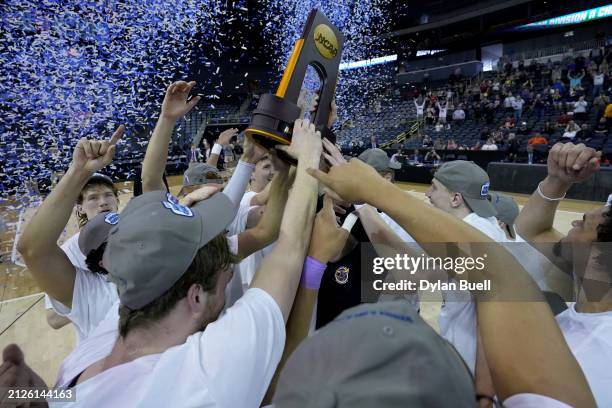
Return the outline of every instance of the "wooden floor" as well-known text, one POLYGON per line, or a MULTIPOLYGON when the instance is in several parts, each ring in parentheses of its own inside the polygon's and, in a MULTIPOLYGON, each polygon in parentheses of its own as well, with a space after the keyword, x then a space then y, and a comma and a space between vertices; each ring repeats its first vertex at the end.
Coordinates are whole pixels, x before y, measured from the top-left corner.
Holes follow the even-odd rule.
MULTIPOLYGON (((8 229, 0 235, 0 252, 2 259, 0 266, 0 350, 10 343, 16 343, 24 350, 26 361, 35 371, 39 372, 48 385, 53 385, 59 364, 74 347, 75 338, 73 329, 69 325, 59 330, 54 330, 46 324, 43 294, 32 278, 15 250, 15 237, 22 231, 25 224, 35 213, 38 201, 34 200, 31 206, 20 205, 16 200, 0 202, 0 212, 8 229)), ((561 204, 555 219, 555 227, 560 231, 565 233, 569 230, 571 221, 582 217, 582 213, 599 207, 602 203, 571 200, 564 200, 561 204)), ((422 303, 422 315, 437 329, 438 302, 422 303)), ((429 186, 409 183, 397 183, 400 187, 426 201, 424 193, 429 186)), ((132 196, 132 186, 130 182, 117 184, 120 194, 120 208, 124 207, 132 196)), ((75 220, 73 216, 59 241, 69 238, 77 229, 75 220)), ((172 193, 177 194, 182 181, 181 176, 173 176, 168 179, 172 193)), ((511 194, 521 206, 529 196, 517 194, 511 194)))

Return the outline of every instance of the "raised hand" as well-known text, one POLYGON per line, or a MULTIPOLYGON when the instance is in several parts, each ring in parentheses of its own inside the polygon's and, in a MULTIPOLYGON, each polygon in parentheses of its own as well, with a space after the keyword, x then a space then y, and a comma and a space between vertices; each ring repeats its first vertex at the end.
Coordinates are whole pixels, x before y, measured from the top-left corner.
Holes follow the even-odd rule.
POLYGON ((254 164, 258 162, 263 156, 268 153, 263 149, 254 144, 254 143, 249 137, 245 137, 243 148, 243 154, 239 160, 254 164))
POLYGON ((557 143, 550 150, 547 163, 548 169, 548 176, 556 179, 561 182, 570 184, 582 182, 590 177, 599 169, 601 153, 583 144, 574 145, 573 143, 557 143))
POLYGON ((196 96, 189 100, 188 101, 189 93, 196 84, 195 81, 188 82, 182 81, 177 81, 168 86, 162 105, 161 116, 171 120, 177 120, 187 113, 198 103, 201 98, 200 96, 196 96))
POLYGON ((324 138, 322 142, 324 150, 323 154, 328 163, 333 167, 347 162, 338 147, 329 141, 328 139, 324 138))
POLYGON ((181 205, 190 207, 196 204, 201 201, 205 200, 209 198, 221 190, 223 186, 220 184, 210 184, 199 188, 183 197, 178 201, 181 205))
POLYGON ((322 151, 322 144, 320 132, 315 130, 315 125, 311 123, 308 119, 297 119, 294 124, 291 144, 289 146, 281 145, 277 145, 276 149, 282 151, 294 159, 300 161, 301 159, 316 160, 318 165, 322 151))
POLYGON ((89 140, 85 138, 80 139, 73 153, 73 157, 72 166, 76 169, 93 173, 99 171, 111 162, 115 153, 116 145, 123 135, 125 130, 125 125, 120 125, 109 140, 100 141, 96 140, 89 140))
POLYGON ((232 138, 238 134, 238 129, 236 128, 231 128, 223 131, 219 136, 217 143, 225 147, 229 145, 232 138))
POLYGON ((307 170, 309 174, 319 180, 322 184, 335 192, 341 200, 353 203, 359 203, 368 202, 369 194, 372 194, 376 187, 387 182, 384 178, 377 173, 375 169, 359 160, 360 159, 352 159, 347 163, 338 165, 331 168, 327 174, 318 169, 310 168, 307 170))
POLYGON ((323 207, 316 216, 313 227, 313 231, 311 237, 310 246, 308 254, 322 263, 326 263, 336 258, 340 253, 344 247, 350 233, 338 225, 334 211, 332 198, 327 195, 324 198, 323 207))
MULTIPOLYGON (((40 376, 32 370, 29 366, 25 364, 23 352, 16 344, 11 344, 6 346, 2 353, 2 363, 0 366, 0 393, 0 405, 5 406, 14 406, 7 401, 8 388, 24 388, 29 387, 46 388, 46 385, 40 376)), ((30 403, 29 407, 47 407, 46 403, 37 402, 39 403, 30 403)))

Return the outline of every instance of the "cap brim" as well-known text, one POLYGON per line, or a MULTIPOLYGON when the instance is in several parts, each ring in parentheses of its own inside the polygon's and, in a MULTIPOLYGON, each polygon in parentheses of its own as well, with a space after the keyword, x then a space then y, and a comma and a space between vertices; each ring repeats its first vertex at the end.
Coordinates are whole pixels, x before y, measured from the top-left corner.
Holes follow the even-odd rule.
POLYGON ((485 199, 476 199, 463 196, 464 200, 473 212, 482 217, 488 218, 489 217, 493 217, 497 215, 497 212, 494 207, 489 200, 485 199))
POLYGON ((201 216, 203 220, 203 228, 201 242, 201 247, 203 246, 218 235, 226 230, 227 226, 231 223, 235 216, 234 205, 230 199, 221 192, 215 194, 211 197, 198 203, 190 208, 201 216))

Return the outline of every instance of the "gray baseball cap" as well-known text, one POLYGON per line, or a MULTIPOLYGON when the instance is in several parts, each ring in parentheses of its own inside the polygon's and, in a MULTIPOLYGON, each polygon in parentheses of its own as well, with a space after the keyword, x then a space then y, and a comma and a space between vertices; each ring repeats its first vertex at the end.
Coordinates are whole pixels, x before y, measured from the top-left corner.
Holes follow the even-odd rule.
POLYGON ((216 167, 209 165, 205 163, 198 163, 191 166, 186 170, 184 174, 183 187, 195 185, 207 184, 211 183, 216 184, 223 184, 224 182, 223 178, 220 176, 219 171, 216 167))
POLYGON ((360 305, 345 311, 334 320, 305 340, 290 357, 281 374, 274 398, 274 408, 301 407, 401 408, 408 407, 474 407, 476 403, 475 392, 471 375, 467 367, 453 347, 441 337, 416 313, 411 305, 403 300, 360 305))
POLYGON ((223 193, 218 193, 190 208, 180 205, 175 197, 168 193, 160 191, 153 191, 134 198, 128 204, 122 212, 121 219, 110 231, 103 261, 109 280, 117 285, 121 304, 133 310, 142 308, 170 289, 186 271, 199 249, 219 234, 224 233, 225 229, 235 216, 234 206, 229 198, 223 193))
POLYGON ((516 238, 516 234, 514 228, 514 223, 519 213, 519 207, 512 197, 498 192, 492 192, 490 196, 491 201, 497 212, 496 218, 506 224, 509 228, 512 238, 516 238))
POLYGON ((102 244, 106 242, 111 228, 119 222, 120 216, 114 212, 104 212, 99 214, 92 219, 88 221, 86 225, 80 230, 78 241, 78 245, 82 253, 87 257, 91 251, 98 249, 102 244))
POLYGON ((456 160, 444 163, 434 174, 434 178, 451 191, 461 193, 465 202, 473 212, 482 217, 491 217, 496 215, 496 211, 492 204, 488 201, 488 195, 490 183, 487 173, 472 161, 456 160))
POLYGON ((358 156, 358 159, 364 162, 369 165, 375 169, 379 172, 383 172, 392 169, 400 169, 402 164, 396 163, 391 163, 389 158, 384 150, 377 148, 371 148, 366 150, 358 156))

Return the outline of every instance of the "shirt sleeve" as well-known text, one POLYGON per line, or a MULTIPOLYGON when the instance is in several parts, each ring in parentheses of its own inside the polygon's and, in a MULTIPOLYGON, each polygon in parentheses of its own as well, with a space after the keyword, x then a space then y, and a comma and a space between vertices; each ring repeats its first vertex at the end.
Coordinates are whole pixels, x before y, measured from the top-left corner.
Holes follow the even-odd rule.
POLYGON ((76 275, 72 300, 72 307, 70 308, 49 296, 49 298, 52 308, 57 314, 67 317, 81 332, 86 337, 103 320, 108 311, 117 300, 118 298, 116 287, 113 283, 107 282, 102 275, 78 268, 76 268, 76 275))
POLYGON ((251 288, 216 322, 209 324, 199 340, 201 366, 215 398, 218 406, 231 407, 259 406, 263 398, 282 355, 285 342, 285 326, 281 310, 271 296, 261 289, 251 288))

